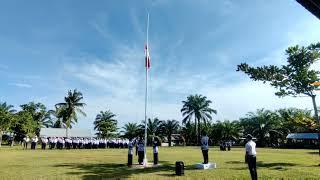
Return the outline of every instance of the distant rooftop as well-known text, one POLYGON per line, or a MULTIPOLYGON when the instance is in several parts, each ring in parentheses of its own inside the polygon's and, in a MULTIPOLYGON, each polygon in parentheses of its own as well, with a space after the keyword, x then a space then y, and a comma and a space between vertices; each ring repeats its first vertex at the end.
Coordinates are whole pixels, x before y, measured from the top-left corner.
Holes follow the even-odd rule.
POLYGON ((318 139, 318 133, 292 133, 288 134, 286 138, 289 139, 318 139))
MULTIPOLYGON (((40 132, 40 136, 55 137, 66 137, 66 129, 64 128, 41 128, 40 132)), ((69 132, 69 137, 94 137, 89 129, 79 129, 75 128, 73 129, 69 129, 68 134, 69 132)))
POLYGON ((310 12, 320 19, 320 0, 297 0, 297 2, 301 4, 304 7, 310 12))

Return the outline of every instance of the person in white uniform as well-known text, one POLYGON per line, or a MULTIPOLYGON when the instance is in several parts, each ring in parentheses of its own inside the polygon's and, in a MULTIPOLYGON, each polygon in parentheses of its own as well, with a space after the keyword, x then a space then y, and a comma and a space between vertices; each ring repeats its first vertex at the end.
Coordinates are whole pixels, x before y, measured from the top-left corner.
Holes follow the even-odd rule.
POLYGON ((27 149, 28 145, 29 141, 30 143, 30 138, 27 136, 26 135, 23 139, 23 149, 27 149))
POLYGON ((209 146, 208 144, 209 138, 206 133, 207 132, 204 132, 202 137, 201 140, 201 148, 203 156, 204 161, 203 164, 208 164, 208 154, 209 146))
POLYGON ((139 165, 142 165, 143 164, 144 154, 144 141, 142 137, 140 137, 140 139, 137 145, 137 149, 138 159, 139 165))
POLYGON ((38 140, 37 136, 34 136, 32 139, 31 145, 31 149, 35 150, 36 148, 36 147, 38 140))
POLYGON ((246 140, 247 138, 247 142, 248 141, 245 146, 246 151, 245 158, 247 164, 248 162, 248 167, 250 172, 251 178, 253 180, 257 180, 256 162, 256 143, 251 139, 253 139, 252 135, 248 134, 246 140))
POLYGON ((132 166, 133 158, 133 149, 134 143, 133 145, 132 139, 131 139, 128 146, 128 166, 132 166))
POLYGON ((158 141, 156 140, 154 140, 153 147, 153 155, 154 165, 157 165, 158 163, 158 141))
POLYGON ((47 145, 48 141, 47 137, 42 137, 41 140, 42 144, 42 148, 41 146, 42 150, 45 150, 47 145))

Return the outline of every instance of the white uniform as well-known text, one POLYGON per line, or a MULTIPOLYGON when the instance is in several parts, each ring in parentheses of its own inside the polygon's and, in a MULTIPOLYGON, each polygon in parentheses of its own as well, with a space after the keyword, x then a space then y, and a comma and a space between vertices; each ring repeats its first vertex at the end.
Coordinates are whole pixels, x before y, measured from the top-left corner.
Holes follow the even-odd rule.
POLYGON ((256 154, 256 143, 253 141, 251 140, 247 142, 245 146, 246 152, 248 155, 256 156, 257 152, 256 154))
POLYGON ((208 142, 209 139, 208 136, 203 136, 201 140, 201 149, 204 150, 208 150, 209 149, 208 142))

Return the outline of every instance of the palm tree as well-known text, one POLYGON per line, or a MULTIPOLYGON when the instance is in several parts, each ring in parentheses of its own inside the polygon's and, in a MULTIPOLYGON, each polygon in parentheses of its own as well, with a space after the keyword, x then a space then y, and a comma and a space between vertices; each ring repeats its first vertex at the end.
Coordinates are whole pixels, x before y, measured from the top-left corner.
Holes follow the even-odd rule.
POLYGON ((171 143, 172 139, 171 138, 172 134, 178 133, 178 131, 180 127, 179 122, 175 120, 168 120, 166 121, 162 121, 161 126, 161 130, 162 134, 166 136, 168 140, 169 144, 169 147, 171 147, 171 143))
POLYGON ((87 104, 80 102, 83 100, 83 96, 81 92, 74 89, 73 91, 69 90, 68 93, 68 95, 64 98, 65 100, 65 102, 56 104, 56 108, 62 108, 61 111, 63 111, 59 114, 62 116, 63 121, 66 125, 66 134, 67 138, 69 136, 68 131, 69 128, 71 128, 71 124, 73 123, 77 123, 78 119, 78 117, 77 113, 79 113, 84 116, 86 116, 85 112, 81 109, 87 104))
MULTIPOLYGON (((147 122, 147 131, 148 137, 153 138, 151 137, 157 136, 159 135, 161 131, 160 130, 161 122, 162 121, 157 118, 155 118, 153 119, 149 118, 147 122)), ((145 125, 145 121, 143 120, 139 126, 140 130, 140 134, 144 134, 145 125)), ((151 139, 148 138, 149 140, 148 139, 149 143, 151 139)))
POLYGON ((3 133, 8 130, 12 121, 13 117, 13 114, 17 111, 15 110, 14 110, 12 105, 8 105, 6 102, 2 102, 1 104, 0 102, 0 148, 1 146, 3 133))
POLYGON ((201 122, 204 122, 205 125, 209 120, 213 119, 211 115, 212 113, 216 114, 218 112, 210 107, 210 104, 213 102, 209 100, 208 101, 206 96, 199 95, 195 94, 197 95, 192 95, 188 96, 186 101, 182 101, 183 105, 183 106, 181 110, 183 117, 184 117, 182 122, 185 124, 186 123, 191 121, 192 117, 194 117, 195 127, 195 131, 198 136, 197 139, 197 144, 199 144, 201 135, 201 122), (198 130, 196 129, 198 126, 198 130))
POLYGON ((113 118, 117 115, 114 114, 109 110, 104 112, 103 111, 99 111, 101 112, 96 116, 96 118, 94 122, 94 129, 98 131, 97 135, 100 137, 105 138, 107 138, 111 136, 111 133, 116 131, 117 129, 117 120, 116 120, 113 118))
POLYGON ((253 134, 254 136, 258 138, 258 144, 261 146, 265 146, 271 140, 275 140, 271 137, 282 133, 279 131, 280 123, 281 125, 279 116, 275 113, 268 110, 260 109, 258 109, 255 114, 252 112, 248 113, 246 118, 241 118, 240 122, 244 128, 245 132, 253 134))
POLYGON ((138 136, 139 134, 139 125, 138 127, 137 123, 128 123, 126 124, 122 127, 123 129, 124 130, 120 132, 124 133, 123 137, 125 138, 132 139, 138 136))
MULTIPOLYGON (((50 117, 52 124, 48 127, 57 128, 66 128, 64 117, 67 117, 63 114, 66 112, 64 107, 57 108, 57 106, 55 110, 50 110, 50 116, 52 117, 50 117)), ((72 128, 72 125, 69 126, 72 128)))
POLYGON ((194 137, 196 137, 196 134, 194 126, 196 125, 190 122, 187 122, 181 129, 181 134, 184 138, 187 145, 194 145, 196 142, 194 137))
POLYGON ((234 140, 238 138, 240 136, 241 132, 241 128, 238 122, 237 121, 233 121, 231 122, 227 120, 221 123, 222 133, 222 139, 227 140, 234 140))

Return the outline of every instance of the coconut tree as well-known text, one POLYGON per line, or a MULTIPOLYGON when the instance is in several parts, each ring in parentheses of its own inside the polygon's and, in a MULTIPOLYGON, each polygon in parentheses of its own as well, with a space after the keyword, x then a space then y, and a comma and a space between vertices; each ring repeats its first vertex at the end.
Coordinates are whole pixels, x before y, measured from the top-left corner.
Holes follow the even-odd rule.
POLYGON ((225 121, 221 123, 222 133, 222 139, 227 140, 231 140, 231 139, 235 140, 236 139, 240 136, 241 132, 241 128, 238 121, 234 121, 230 122, 229 120, 225 120, 225 121))
POLYGON ((250 112, 248 113, 246 118, 244 118, 240 119, 240 123, 244 128, 244 132, 253 134, 258 140, 258 145, 262 146, 266 146, 269 141, 269 140, 273 140, 272 136, 279 135, 281 135, 281 131, 279 131, 280 125, 280 120, 279 116, 275 113, 271 111, 262 109, 258 109, 254 114, 254 112, 250 112))
POLYGON ((113 118, 117 115, 114 114, 109 110, 105 111, 100 111, 99 115, 98 113, 97 115, 94 122, 94 129, 98 131, 97 135, 100 137, 104 138, 108 138, 112 135, 111 133, 116 131, 117 129, 117 120, 113 118))
POLYGON ((85 112, 82 109, 86 104, 80 101, 84 100, 83 99, 83 96, 81 92, 74 89, 73 91, 69 90, 67 96, 64 98, 65 102, 60 103, 56 104, 56 108, 62 108, 61 111, 62 111, 60 115, 62 117, 63 121, 66 125, 66 133, 67 137, 69 136, 68 131, 69 128, 71 128, 71 124, 73 123, 77 123, 78 119, 78 113, 79 113, 84 116, 86 116, 85 112))
POLYGON ((169 143, 169 147, 171 147, 172 137, 171 139, 172 134, 178 133, 178 131, 180 127, 179 122, 175 120, 168 120, 166 121, 162 121, 161 126, 161 131, 163 135, 167 137, 169 143))
MULTIPOLYGON (((148 134, 150 138, 157 135, 157 136, 160 135, 161 131, 160 129, 161 123, 162 121, 157 118, 151 119, 150 117, 147 122, 147 134, 148 134)), ((145 121, 143 120, 139 126, 140 130, 141 133, 144 134, 145 125, 145 121)))
POLYGON ((125 124, 122 128, 124 129, 120 132, 124 133, 123 137, 125 138, 132 139, 138 136, 139 134, 139 130, 140 130, 138 125, 136 124, 138 123, 129 123, 125 124))
POLYGON ((9 105, 5 102, 1 102, 0 105, 0 148, 1 146, 3 133, 8 130, 12 121, 13 117, 13 114, 17 111, 15 110, 14 110, 12 105, 9 105))
POLYGON ((191 121, 191 120, 194 116, 195 130, 195 131, 197 135, 196 140, 197 138, 197 144, 199 144, 201 135, 201 123, 202 121, 205 125, 209 120, 213 119, 211 115, 212 113, 216 114, 218 112, 210 107, 210 103, 211 105, 212 101, 208 100, 206 96, 199 95, 195 94, 197 95, 192 95, 188 96, 186 101, 182 101, 183 105, 182 109, 181 110, 183 117, 183 121, 182 121, 184 124, 191 121))

